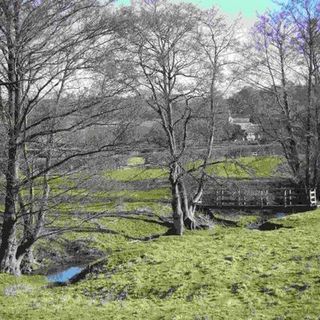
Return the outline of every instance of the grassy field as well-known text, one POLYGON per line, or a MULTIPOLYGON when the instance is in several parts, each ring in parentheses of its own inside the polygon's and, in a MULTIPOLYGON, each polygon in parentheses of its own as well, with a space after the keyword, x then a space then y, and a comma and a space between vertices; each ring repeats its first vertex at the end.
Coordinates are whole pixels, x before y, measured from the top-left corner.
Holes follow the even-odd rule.
MULTIPOLYGON (((280 157, 272 156, 266 157, 243 157, 236 159, 227 159, 223 160, 219 163, 209 165, 206 170, 208 174, 220 177, 227 177, 240 179, 249 178, 256 178, 271 177, 277 174, 276 170, 283 161, 280 157)), ((164 168, 151 168, 142 166, 144 161, 138 157, 128 159, 128 166, 117 170, 106 171, 104 174, 107 179, 112 180, 125 182, 166 179, 168 175, 168 170, 164 168)), ((196 161, 185 164, 187 169, 195 169, 201 166, 201 161, 196 161)))
MULTIPOLYGON (((47 288, 45 279, 38 276, 15 278, 5 274, 0 275, 0 319, 7 319, 298 319, 319 319, 320 313, 320 258, 318 234, 320 227, 320 210, 293 215, 276 221, 287 227, 272 231, 249 230, 243 227, 233 228, 216 227, 212 230, 189 232, 183 237, 169 236, 147 241, 125 240, 124 236, 134 237, 162 233, 167 229, 163 226, 138 219, 134 221, 114 218, 113 223, 109 220, 101 221, 123 235, 97 234, 90 244, 109 252, 107 260, 99 270, 88 274, 86 279, 76 284, 65 287, 47 288)), ((90 235, 81 234, 80 238, 85 238, 90 235)))
POLYGON ((221 163, 209 166, 207 170, 208 173, 222 177, 228 177, 241 179, 242 178, 248 178, 252 177, 259 178, 271 177, 276 175, 276 171, 278 167, 283 161, 280 157, 269 157, 242 157, 237 159, 227 160, 221 163))
MULTIPOLYGON (((86 215, 94 217, 81 224, 82 229, 63 234, 61 238, 40 242, 37 248, 63 253, 63 243, 79 243, 83 246, 99 251, 106 258, 95 264, 82 282, 62 287, 49 286, 44 276, 23 276, 18 278, 0 273, 0 319, 67 319, 138 319, 154 320, 159 319, 203 320, 228 319, 316 320, 320 318, 320 248, 319 244, 320 210, 292 215, 275 221, 284 227, 273 231, 252 230, 245 227, 254 217, 239 217, 238 227, 229 228, 218 225, 209 230, 188 232, 182 237, 164 235, 169 228, 160 217, 170 214, 169 191, 166 187, 154 185, 153 189, 137 190, 129 186, 131 182, 146 181, 146 171, 141 160, 128 161, 128 167, 101 176, 107 181, 128 181, 128 189, 107 191, 99 190, 91 192, 83 187, 67 192, 66 202, 61 204, 58 213, 57 225, 76 225, 86 215), (135 174, 128 179, 127 170, 137 170, 143 173, 139 180, 135 174)), ((264 176, 276 173, 276 167, 282 161, 272 158, 240 158, 238 166, 243 169, 244 164, 251 168, 250 174, 264 176)), ((54 183, 55 192, 73 184, 71 182, 57 179, 54 183)), ((236 175, 234 164, 225 163, 223 170, 229 167, 231 175, 236 175)), ((151 179, 164 170, 160 168, 146 168, 153 171, 151 179)), ((221 164, 212 169, 223 176, 221 164)))

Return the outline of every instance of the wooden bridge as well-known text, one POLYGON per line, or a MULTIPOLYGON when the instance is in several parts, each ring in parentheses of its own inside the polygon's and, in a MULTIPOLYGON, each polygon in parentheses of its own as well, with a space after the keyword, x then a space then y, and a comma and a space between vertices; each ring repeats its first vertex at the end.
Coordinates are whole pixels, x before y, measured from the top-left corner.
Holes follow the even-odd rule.
POLYGON ((307 192, 303 189, 291 188, 279 188, 255 190, 250 188, 245 190, 217 189, 213 190, 208 194, 204 195, 202 201, 197 204, 199 209, 257 209, 292 211, 299 211, 317 208, 316 190, 314 189, 307 192))

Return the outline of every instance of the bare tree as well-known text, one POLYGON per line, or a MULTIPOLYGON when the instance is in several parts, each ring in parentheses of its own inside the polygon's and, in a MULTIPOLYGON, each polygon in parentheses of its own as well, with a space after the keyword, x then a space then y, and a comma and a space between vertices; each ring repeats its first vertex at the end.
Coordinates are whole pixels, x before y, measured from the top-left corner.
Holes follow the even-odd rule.
POLYGON ((197 191, 192 198, 191 205, 189 209, 194 215, 196 204, 201 198, 203 194, 206 181, 208 177, 206 173, 207 166, 212 162, 211 158, 213 153, 214 141, 222 124, 219 118, 219 113, 225 113, 221 110, 226 106, 223 102, 223 97, 236 79, 234 75, 237 65, 236 48, 238 43, 237 34, 235 30, 239 24, 239 20, 235 20, 232 24, 228 24, 217 8, 213 7, 211 9, 201 12, 199 23, 199 28, 196 39, 201 53, 201 59, 199 67, 202 71, 201 77, 202 89, 206 110, 197 110, 197 114, 195 118, 205 119, 203 124, 207 127, 207 132, 205 144, 205 151, 201 159, 202 164, 199 169, 199 174, 200 178, 198 180, 197 191))
POLYGON ((85 146, 75 142, 77 134, 84 131, 89 127, 108 118, 118 107, 106 104, 113 96, 123 91, 123 86, 119 84, 107 92, 91 94, 88 90, 84 91, 81 87, 90 87, 90 80, 84 80, 92 67, 92 57, 101 46, 112 41, 112 23, 105 8, 101 7, 98 1, 91 0, 63 1, 8 0, 0 2, 0 75, 1 97, 1 122, 5 129, 5 137, 6 145, 3 157, 5 161, 5 207, 1 230, 0 261, 0 271, 19 275, 21 271, 21 262, 27 256, 36 240, 46 235, 44 230, 50 190, 50 172, 57 172, 57 169, 76 157, 83 156, 110 149, 121 134, 115 134, 99 145, 85 146))
POLYGON ((320 12, 319 1, 312 0, 304 1, 295 1, 291 0, 287 4, 283 5, 283 11, 287 16, 287 21, 293 25, 295 30, 295 37, 291 40, 295 50, 298 54, 299 71, 302 77, 305 88, 306 96, 306 101, 304 102, 305 114, 302 115, 303 125, 303 134, 305 138, 303 142, 305 152, 304 180, 306 188, 314 188, 319 186, 320 142, 319 112, 320 94, 319 90, 320 72, 319 68, 320 58, 320 31, 319 27, 320 19, 320 12))
POLYGON ((128 27, 123 31, 122 35, 126 42, 133 67, 138 71, 136 76, 137 92, 144 97, 149 107, 154 111, 155 117, 162 127, 166 140, 166 145, 168 156, 169 179, 172 197, 173 224, 175 233, 181 235, 185 227, 196 228, 198 224, 195 215, 195 209, 197 202, 201 199, 206 178, 205 169, 209 163, 212 153, 215 119, 214 120, 215 105, 219 100, 216 86, 220 79, 223 65, 222 57, 231 47, 232 37, 221 18, 215 10, 203 13, 194 6, 186 4, 174 4, 163 1, 155 1, 141 6, 138 11, 126 10, 125 21, 128 27), (205 146, 200 166, 190 169, 186 165, 190 159, 190 149, 194 149, 197 142, 195 137, 191 137, 191 126, 202 119, 209 128, 205 146), (196 185, 192 191, 187 186, 191 176, 196 185))
POLYGON ((269 119, 269 133, 273 132, 274 137, 281 145, 295 181, 304 185, 306 190, 313 188, 318 184, 319 146, 319 134, 318 130, 319 114, 317 85, 318 81, 319 39, 317 1, 289 1, 279 12, 273 13, 268 12, 260 17, 252 32, 254 41, 252 46, 246 48, 245 56, 247 60, 252 62, 249 80, 269 95, 269 101, 265 101, 265 108, 264 117, 269 119), (304 99, 297 99, 295 93, 298 89, 304 99))

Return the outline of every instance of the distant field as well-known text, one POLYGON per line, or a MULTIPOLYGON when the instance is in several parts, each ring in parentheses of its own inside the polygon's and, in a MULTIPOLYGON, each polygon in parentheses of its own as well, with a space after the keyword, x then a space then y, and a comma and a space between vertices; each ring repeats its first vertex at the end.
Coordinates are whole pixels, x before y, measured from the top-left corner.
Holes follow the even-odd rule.
MULTIPOLYGON (((235 159, 227 159, 215 164, 209 165, 206 173, 220 177, 245 178, 253 178, 270 177, 277 174, 277 169, 279 165, 283 163, 283 158, 276 156, 266 156, 262 157, 242 157, 235 159)), ((105 173, 106 178, 113 180, 127 182, 154 179, 165 179, 168 175, 168 170, 164 168, 152 168, 140 166, 138 167, 134 167, 130 166, 122 168, 117 170, 107 171, 105 173)), ((196 162, 187 163, 186 166, 187 169, 197 168, 201 165, 201 161, 194 161, 196 162)), ((140 160, 141 164, 144 161, 140 160)))
POLYGON ((105 177, 111 180, 121 181, 126 182, 134 181, 138 181, 154 179, 154 180, 167 178, 167 170, 160 168, 153 168, 133 167, 127 167, 117 170, 107 171, 104 173, 105 177))
MULTIPOLYGON (((54 197, 60 194, 65 197, 66 203, 59 204, 58 209, 64 212, 73 211, 86 212, 96 212, 113 211, 119 209, 119 205, 123 203, 122 209, 134 208, 139 210, 139 205, 144 208, 151 210, 156 207, 159 209, 155 203, 151 205, 150 201, 168 200, 170 196, 169 188, 157 187, 157 182, 165 181, 168 177, 168 171, 164 168, 158 168, 146 167, 144 164, 144 158, 140 157, 128 158, 128 166, 115 170, 108 170, 101 173, 101 176, 105 178, 106 183, 109 181, 116 181, 125 183, 154 181, 153 187, 148 186, 145 190, 135 190, 131 188, 127 190, 118 190, 106 191, 101 187, 95 185, 96 192, 89 188, 83 188, 81 181, 90 180, 89 176, 79 177, 79 173, 69 176, 54 176, 50 178, 51 193, 54 197)), ((207 169, 208 174, 220 177, 244 179, 277 176, 277 168, 284 161, 279 157, 242 157, 237 159, 227 160, 220 163, 209 165, 207 169)), ((198 168, 202 162, 196 161, 186 165, 186 169, 198 168)), ((35 194, 41 194, 41 189, 36 187, 35 194)), ((0 204, 0 211, 3 210, 3 204, 0 204)), ((27 190, 22 192, 27 195, 27 190)))
POLYGON ((210 166, 207 171, 209 174, 213 174, 221 177, 244 178, 248 178, 253 177, 255 178, 270 177, 277 174, 276 169, 277 171, 278 166, 283 163, 283 159, 279 157, 273 156, 275 157, 242 157, 237 159, 227 160, 221 163, 214 165, 210 166))

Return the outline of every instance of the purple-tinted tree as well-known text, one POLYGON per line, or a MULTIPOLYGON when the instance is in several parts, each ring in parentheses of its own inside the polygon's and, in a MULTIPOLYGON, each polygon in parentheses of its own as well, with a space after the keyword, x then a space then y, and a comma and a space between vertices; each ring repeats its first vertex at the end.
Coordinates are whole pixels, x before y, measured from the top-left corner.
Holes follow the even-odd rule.
POLYGON ((292 0, 282 6, 278 12, 268 12, 260 16, 252 31, 253 43, 247 47, 244 55, 250 63, 250 79, 253 84, 268 93, 270 98, 266 103, 266 109, 264 113, 265 121, 268 117, 268 131, 273 133, 275 139, 281 144, 292 174, 297 183, 303 183, 306 190, 315 187, 319 182, 318 168, 319 164, 319 118, 318 95, 319 71, 318 67, 319 51, 319 1, 292 0), (294 89, 295 85, 304 88, 306 98, 303 104, 295 98, 294 89))
POLYGON ((319 89, 320 81, 320 72, 319 68, 320 64, 320 2, 315 0, 292 0, 282 7, 288 16, 287 20, 295 27, 295 35, 291 42, 297 54, 299 67, 299 71, 302 77, 302 83, 305 88, 305 94, 306 100, 303 104, 304 109, 301 115, 301 119, 303 123, 301 134, 304 138, 302 141, 304 149, 304 162, 303 166, 304 172, 304 179, 306 187, 314 187, 319 186, 320 136, 319 117, 320 99, 320 93, 319 89))

